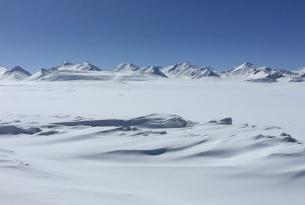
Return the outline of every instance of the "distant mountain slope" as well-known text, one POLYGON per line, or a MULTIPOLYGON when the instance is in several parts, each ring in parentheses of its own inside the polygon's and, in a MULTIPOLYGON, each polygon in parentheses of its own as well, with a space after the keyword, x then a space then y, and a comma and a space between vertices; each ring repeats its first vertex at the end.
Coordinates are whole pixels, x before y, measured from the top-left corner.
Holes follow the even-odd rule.
POLYGON ((53 71, 54 73, 54 70, 46 69, 42 68, 42 69, 38 71, 28 78, 26 79, 30 81, 33 80, 37 80, 41 79, 46 76, 52 73, 53 71))
POLYGON ((268 67, 262 67, 257 69, 254 72, 246 78, 246 80, 254 82, 276 82, 277 79, 284 77, 284 75, 278 70, 273 69, 268 67))
POLYGON ((91 64, 81 64, 65 63, 61 65, 54 67, 50 69, 42 69, 37 72, 26 80, 33 81, 59 81, 82 80, 98 80, 96 81, 105 80, 114 80, 131 81, 146 80, 158 78, 166 78, 166 75, 161 72, 158 67, 154 67, 152 66, 140 69, 139 67, 133 64, 123 64, 119 65, 115 71, 103 71, 95 66, 91 64))
POLYGON ((28 80, 39 81, 64 81, 83 80, 90 80, 94 81, 109 80, 113 79, 113 75, 109 72, 105 71, 54 71, 48 72, 49 70, 46 72, 39 71, 33 75, 33 77, 28 78, 28 80))
POLYGON ((121 64, 117 66, 114 70, 114 72, 119 73, 126 75, 127 74, 131 76, 134 75, 140 75, 154 77, 167 78, 167 76, 161 71, 162 67, 158 66, 151 66, 140 68, 140 67, 136 65, 131 63, 132 64, 121 64))
POLYGON ((8 69, 2 66, 0 66, 0 78, 8 69))
POLYGON ((223 76, 235 79, 236 78, 245 79, 247 78, 254 73, 257 69, 255 65, 251 63, 247 62, 240 65, 229 70, 223 72, 223 76))
POLYGON ((161 71, 162 67, 158 66, 150 66, 142 68, 141 69, 142 71, 149 74, 159 76, 165 78, 167 78, 167 75, 166 75, 161 71))
POLYGON ((65 62, 63 64, 52 68, 53 69, 59 70, 61 71, 65 70, 63 71, 100 71, 102 70, 98 67, 94 65, 89 63, 90 62, 85 62, 81 64, 78 64, 65 62))
POLYGON ((190 63, 179 63, 172 66, 169 66, 165 68, 162 70, 167 76, 175 78, 198 79, 208 77, 219 77, 219 75, 210 67, 199 67, 190 63))
POLYGON ((125 64, 121 64, 117 66, 114 70, 116 72, 125 72, 134 71, 138 71, 140 68, 136 65, 131 63, 129 64, 123 63, 125 64))
POLYGON ((275 82, 279 80, 280 79, 284 78, 288 80, 291 79, 296 76, 296 73, 294 72, 283 69, 276 69, 268 67, 256 67, 254 64, 247 62, 228 70, 222 72, 222 77, 226 78, 235 79, 240 79, 249 81, 254 82, 275 82))
POLYGON ((299 76, 299 77, 304 78, 305 78, 305 67, 299 70, 295 71, 299 76))
POLYGON ((58 66, 53 67, 50 69, 44 69, 44 68, 40 70, 27 79, 28 80, 33 80, 33 81, 37 80, 56 81, 83 80, 104 80, 105 78, 99 75, 102 70, 98 67, 94 65, 87 62, 81 63, 80 64, 64 62, 64 63, 58 66))
POLYGON ((132 63, 122 63, 112 70, 101 70, 99 67, 87 62, 81 63, 72 63, 64 62, 63 64, 47 69, 41 69, 33 75, 19 66, 16 66, 10 69, 0 66, 0 80, 19 80, 36 81, 40 80, 53 81, 86 80, 112 80, 133 81, 154 79, 163 78, 197 79, 214 78, 237 79, 253 82, 275 82, 279 81, 294 82, 305 82, 305 68, 294 71, 291 71, 283 69, 277 69, 269 67, 258 67, 251 63, 247 62, 227 70, 221 72, 220 74, 211 67, 200 67, 187 62, 177 64, 163 67, 159 66, 153 66, 141 67, 132 63))
POLYGON ((31 77, 31 73, 22 68, 23 67, 17 66, 12 67, 14 68, 9 69, 3 73, 1 78, 7 80, 24 80, 28 78, 30 75, 31 77))

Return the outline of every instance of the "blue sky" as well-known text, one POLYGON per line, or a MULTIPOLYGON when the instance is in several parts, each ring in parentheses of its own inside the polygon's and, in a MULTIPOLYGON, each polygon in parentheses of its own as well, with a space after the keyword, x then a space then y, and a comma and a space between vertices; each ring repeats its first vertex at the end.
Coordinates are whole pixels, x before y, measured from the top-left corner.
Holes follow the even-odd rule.
POLYGON ((292 69, 305 66, 305 0, 271 0, 267 1, 255 0, 150 0, 0 0, 0 65, 8 66, 20 65, 29 70, 36 70, 42 67, 49 67, 67 61, 78 62, 89 61, 103 68, 109 68, 123 62, 131 62, 141 65, 166 65, 184 61, 189 61, 198 65, 209 65, 220 70, 228 68, 246 61, 259 65, 264 65, 292 69))

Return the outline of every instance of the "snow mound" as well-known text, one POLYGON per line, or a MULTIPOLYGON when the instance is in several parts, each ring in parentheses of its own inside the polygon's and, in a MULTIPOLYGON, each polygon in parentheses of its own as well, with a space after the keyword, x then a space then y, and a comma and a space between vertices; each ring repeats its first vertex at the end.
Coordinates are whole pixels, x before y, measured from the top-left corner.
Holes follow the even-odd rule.
POLYGON ((18 66, 14 66, 14 67, 8 70, 2 74, 2 79, 9 80, 24 80, 28 78, 30 75, 31 77, 31 73, 22 68, 23 67, 18 66))
POLYGON ((219 120, 214 120, 208 122, 211 123, 222 125, 232 125, 232 118, 226 118, 219 120))
POLYGON ((31 135, 42 131, 40 128, 34 127, 26 128, 22 128, 17 126, 11 125, 5 125, 3 126, 4 125, 0 126, 0 135, 14 135, 23 134, 27 134, 31 135))
POLYGON ((286 133, 282 133, 278 136, 270 135, 264 135, 260 134, 254 137, 257 140, 261 140, 267 143, 267 142, 271 144, 282 143, 294 143, 301 144, 301 143, 290 135, 286 133))
POLYGON ((22 163, 22 162, 15 159, 14 156, 14 151, 5 149, 1 149, 0 147, 0 168, 9 168, 16 167, 23 164, 22 163))
POLYGON ((134 159, 140 160, 142 159, 147 160, 152 157, 156 159, 160 158, 164 155, 179 155, 180 152, 187 152, 187 150, 195 148, 207 142, 207 140, 201 140, 197 141, 184 144, 172 145, 168 145, 164 147, 153 148, 131 149, 132 148, 126 149, 116 149, 109 151, 99 153, 95 154, 89 155, 84 156, 84 158, 98 160, 122 160, 126 162, 131 162, 127 160, 136 160, 134 159))
POLYGON ((107 161, 123 163, 160 163, 165 162, 178 163, 188 163, 203 164, 207 166, 219 166, 223 167, 230 166, 247 167, 248 171, 257 168, 257 163, 261 165, 264 171, 267 166, 269 174, 274 175, 274 171, 286 170, 287 160, 295 163, 302 164, 305 158, 304 145, 287 133, 276 133, 270 134, 270 131, 264 131, 254 127, 226 126, 219 128, 213 124, 197 125, 188 130, 176 130, 170 131, 161 137, 160 134, 155 133, 154 137, 145 138, 146 135, 141 135, 142 131, 138 129, 116 129, 109 132, 100 132, 95 135, 101 135, 106 133, 112 136, 120 136, 118 141, 105 148, 104 150, 98 149, 89 151, 84 153, 81 158, 92 160, 107 161), (272 165, 276 165, 277 169, 272 169, 272 165), (131 139, 133 143, 129 143, 131 139), (288 155, 290 158, 286 159, 288 155))
POLYGON ((95 127, 112 126, 117 127, 124 126, 122 127, 132 126, 139 127, 156 129, 165 128, 182 128, 191 125, 191 122, 186 120, 181 117, 177 115, 162 115, 152 114, 146 116, 135 118, 129 120, 117 119, 93 120, 76 121, 55 123, 55 124, 67 126, 88 126, 95 127))

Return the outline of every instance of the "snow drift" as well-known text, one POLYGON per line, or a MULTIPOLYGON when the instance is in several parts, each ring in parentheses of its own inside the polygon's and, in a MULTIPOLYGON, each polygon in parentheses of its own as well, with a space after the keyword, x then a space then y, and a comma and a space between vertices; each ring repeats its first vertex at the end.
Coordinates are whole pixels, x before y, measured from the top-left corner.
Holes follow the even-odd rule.
POLYGON ((86 126, 96 127, 109 126, 125 126, 123 127, 131 126, 149 128, 154 128, 152 129, 161 128, 180 128, 188 126, 192 123, 191 122, 185 120, 181 117, 176 115, 162 115, 153 114, 145 116, 136 118, 135 118, 128 120, 117 119, 95 120, 75 121, 69 122, 65 122, 55 123, 59 125, 70 126, 81 126, 79 125, 86 126))

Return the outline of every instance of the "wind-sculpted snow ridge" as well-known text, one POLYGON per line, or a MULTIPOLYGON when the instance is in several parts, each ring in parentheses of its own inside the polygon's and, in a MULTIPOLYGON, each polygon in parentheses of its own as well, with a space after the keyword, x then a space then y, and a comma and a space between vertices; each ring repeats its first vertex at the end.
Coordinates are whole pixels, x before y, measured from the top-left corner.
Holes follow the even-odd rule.
POLYGON ((41 129, 36 127, 22 128, 18 126, 12 125, 0 125, 0 135, 10 135, 27 134, 33 134, 37 133, 41 131, 41 129))
POLYGON ((23 162, 16 159, 15 158, 15 153, 14 151, 0 148, 0 171, 3 168, 15 168, 28 165, 29 164, 23 163, 23 162))
MULTIPOLYGON (((304 145, 290 135, 284 132, 280 129, 272 130, 265 130, 252 126, 246 124, 242 125, 231 125, 229 121, 230 117, 225 119, 217 121, 218 123, 198 124, 192 128, 183 131, 178 129, 161 133, 146 132, 145 135, 142 129, 113 129, 106 131, 95 133, 98 135, 117 136, 121 136, 120 140, 116 144, 112 144, 103 151, 99 149, 91 149, 90 153, 86 152, 82 157, 87 159, 125 163, 160 163, 164 162, 176 164, 185 163, 200 166, 232 166, 245 167, 256 170, 257 166, 264 168, 268 167, 267 171, 262 168, 264 174, 282 174, 287 167, 287 161, 293 161, 300 165, 305 158, 304 145), (142 136, 152 136, 152 138, 139 138, 142 136), (278 168, 273 170, 269 163, 278 168), (133 137, 133 143, 126 143, 132 139, 133 137)), ((297 173, 291 172, 291 176, 297 173)))
POLYGON ((185 120, 181 117, 176 115, 162 115, 152 114, 146 116, 135 118, 128 120, 117 119, 95 120, 76 121, 66 122, 55 123, 55 124, 67 126, 84 126, 99 127, 116 126, 114 127, 123 126, 132 126, 139 127, 156 129, 165 128, 179 128, 186 127, 191 125, 191 122, 185 120))
MULTIPOLYGON (((291 83, 259 84, 236 80, 185 80, 167 79, 140 82, 114 82, 110 81, 96 82, 15 82, 0 82, 0 123, 2 130, 0 137, 0 148, 7 151, 0 151, 0 204, 7 205, 69 204, 78 205, 99 203, 108 205, 135 204, 155 205, 168 204, 182 205, 187 204, 197 205, 208 204, 222 205, 226 204, 243 205, 271 204, 282 205, 304 205, 305 159, 304 145, 305 139, 304 117, 305 109, 304 83, 291 83), (145 116, 151 113, 160 113, 161 115, 145 116), (185 121, 189 123, 186 127, 185 121)), ((68 73, 106 73, 106 71, 61 71, 68 73)), ((117 72, 116 75, 128 75, 133 72, 117 72)))
POLYGON ((233 124, 232 118, 226 118, 218 120, 212 120, 206 123, 195 123, 184 119, 177 115, 170 115, 150 114, 150 115, 129 119, 77 120, 58 122, 51 122, 33 127, 23 128, 15 125, 1 125, 0 134, 7 136, 14 135, 31 135, 36 136, 33 140, 43 138, 43 144, 68 147, 64 158, 88 160, 117 163, 142 163, 146 164, 153 163, 162 164, 166 162, 174 165, 185 164, 194 166, 223 167, 228 167, 232 166, 243 167, 256 172, 258 167, 262 169, 262 174, 272 174, 285 175, 293 177, 302 176, 299 171, 293 168, 302 164, 305 159, 305 148, 303 144, 280 127, 274 126, 260 128, 254 125, 242 124, 233 124), (289 163, 293 163, 292 171, 287 171, 289 163), (68 148, 77 146, 77 151, 68 148))
POLYGON ((226 118, 219 120, 214 120, 208 122, 211 123, 222 125, 232 125, 232 118, 226 118))
MULTIPOLYGON (((97 201, 115 205, 121 204, 123 199, 125 204, 178 204, 182 200, 188 204, 190 197, 196 205, 207 199, 201 195, 211 190, 209 195, 221 190, 226 197, 224 203, 240 201, 240 193, 246 191, 261 197, 265 192, 272 202, 279 197, 285 202, 279 204, 283 205, 291 200, 286 200, 288 194, 292 196, 296 205, 303 205, 304 193, 305 168, 304 164, 305 156, 304 144, 281 127, 275 126, 262 127, 246 124, 236 124, 230 117, 203 122, 194 123, 176 115, 151 114, 146 116, 128 119, 118 119, 92 120, 79 116, 61 116, 57 115, 47 116, 38 115, 32 116, 10 116, 11 120, 5 121, 1 120, 1 128, 4 135, 0 135, 0 180, 5 186, 0 187, 0 202, 4 204, 11 204, 13 194, 16 205, 23 204, 34 204, 38 201, 42 202, 46 199, 51 200, 52 204, 64 205, 72 198, 77 201, 76 205, 87 204, 90 199, 93 203, 97 201), (237 191, 236 200, 229 198, 237 191), (234 183, 234 192, 227 193, 232 187, 234 183), (40 194, 28 195, 28 191, 40 194), (168 193, 173 197, 168 200, 168 193), (285 193, 284 197, 277 193, 285 193), (54 198, 54 194, 61 197, 54 198), (21 197, 26 194, 26 198, 21 197)), ((248 195, 242 202, 249 201, 248 195)), ((260 201, 265 202, 265 198, 260 201)))

